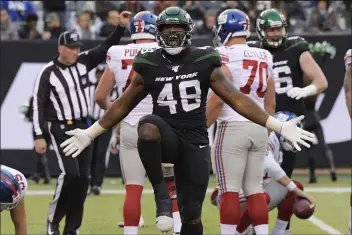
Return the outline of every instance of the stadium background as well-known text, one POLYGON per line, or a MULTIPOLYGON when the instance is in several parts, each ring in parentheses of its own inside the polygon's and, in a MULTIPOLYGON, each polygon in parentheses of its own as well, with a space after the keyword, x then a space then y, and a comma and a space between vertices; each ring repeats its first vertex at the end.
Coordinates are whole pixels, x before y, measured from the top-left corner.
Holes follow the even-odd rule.
MULTIPOLYGON (((14 167, 27 175, 33 172, 35 165, 35 155, 32 150, 33 144, 31 133, 31 125, 20 118, 19 106, 25 103, 31 95, 35 78, 41 67, 56 55, 57 51, 56 42, 59 32, 66 30, 77 30, 84 42, 83 50, 91 48, 99 43, 118 23, 116 16, 121 10, 129 10, 135 13, 142 10, 149 10, 157 14, 167 6, 176 5, 181 6, 191 14, 195 24, 193 40, 193 44, 197 46, 212 45, 212 36, 211 29, 218 13, 225 9, 235 7, 243 10, 249 14, 251 22, 252 39, 256 39, 255 28, 255 19, 259 12, 266 8, 277 7, 287 16, 289 25, 288 30, 290 35, 302 35, 309 43, 328 42, 336 52, 334 58, 329 58, 321 65, 329 83, 329 87, 323 94, 318 97, 316 108, 320 115, 326 141, 331 147, 334 153, 336 166, 340 168, 350 167, 350 160, 346 155, 351 149, 351 123, 344 102, 344 95, 342 87, 344 72, 343 56, 350 46, 351 19, 350 12, 351 3, 347 1, 101 1, 97 2, 91 1, 82 2, 78 1, 36 1, 28 2, 2 1, 1 10, 1 85, 1 149, 2 163, 14 167), (326 17, 322 17, 319 8, 325 7, 318 2, 328 2, 326 17)), ((111 156, 107 176, 120 176, 119 161, 116 156, 111 156)), ((51 151, 49 155, 49 165, 54 176, 58 174, 58 168, 55 154, 51 151)), ((304 168, 307 164, 307 160, 303 151, 297 162, 297 168, 304 168)), ((328 167, 327 162, 317 153, 317 167, 322 168, 328 167)), ((125 36, 120 44, 130 43, 129 30, 126 30, 125 36)), ((94 70, 89 79, 94 83, 94 70)))
MULTIPOLYGON (((250 15, 251 23, 252 39, 256 39, 254 24, 258 13, 267 8, 276 7, 287 16, 289 24, 289 35, 302 36, 311 44, 327 42, 336 54, 332 57, 318 53, 314 56, 320 62, 323 56, 327 59, 321 66, 329 82, 329 87, 317 100, 316 109, 320 114, 326 140, 334 152, 336 166, 346 170, 338 170, 338 182, 331 182, 324 169, 329 167, 321 154, 317 153, 317 166, 322 169, 318 171, 318 184, 308 185, 308 174, 304 170, 307 166, 307 156, 303 151, 297 159, 297 170, 292 177, 304 183, 306 191, 316 199, 317 206, 314 216, 308 220, 299 220, 293 217, 291 229, 292 234, 346 234, 348 225, 348 209, 351 185, 350 167, 351 163, 351 122, 346 109, 342 85, 345 70, 343 58, 345 53, 351 46, 351 1, 259 1, 253 0, 241 1, 81 1, 43 0, 45 1, 1 1, 1 41, 0 45, 1 63, 1 155, 0 162, 23 172, 26 176, 30 176, 34 171, 36 163, 30 124, 21 119, 19 107, 26 102, 32 94, 35 79, 42 66, 53 58, 57 52, 57 38, 61 31, 74 29, 80 34, 84 44, 82 50, 96 46, 118 23, 117 14, 122 10, 129 10, 135 13, 146 8, 157 14, 169 5, 179 5, 190 13, 195 23, 193 44, 198 46, 211 45, 211 29, 219 12, 228 8, 238 8, 250 15)), ((124 230, 116 228, 116 223, 122 220, 122 208, 124 197, 124 186, 116 176, 120 176, 118 156, 111 155, 107 176, 114 176, 105 179, 102 194, 98 197, 91 196, 87 198, 81 234, 121 234, 124 230)), ((29 179, 29 190, 26 197, 26 208, 29 234, 45 234, 46 219, 49 203, 52 198, 55 182, 55 178, 50 185, 36 184, 29 179)), ((150 184, 146 183, 142 204, 142 212, 146 226, 140 230, 140 234, 160 234, 155 225, 155 207, 150 184)), ((205 199, 203 212, 204 234, 219 234, 219 221, 217 209, 209 204, 209 198, 205 199)), ((0 230, 1 234, 13 234, 13 225, 8 213, 2 212, 0 230)), ((51 149, 48 156, 51 172, 54 176, 58 174, 57 158, 51 149)), ((216 178, 210 177, 209 193, 216 184, 216 178)), ((277 211, 273 211, 270 215, 271 230, 277 211)), ((121 44, 130 43, 128 30, 121 44)), ((89 79, 94 83, 94 70, 89 79)))

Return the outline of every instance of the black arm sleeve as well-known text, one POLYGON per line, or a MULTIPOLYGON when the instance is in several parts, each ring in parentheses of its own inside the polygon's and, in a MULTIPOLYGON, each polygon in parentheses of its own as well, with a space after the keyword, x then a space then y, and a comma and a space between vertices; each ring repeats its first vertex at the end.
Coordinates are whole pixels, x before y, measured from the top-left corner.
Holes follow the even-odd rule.
POLYGON ((88 72, 99 65, 101 63, 106 59, 106 54, 109 48, 114 45, 118 45, 120 41, 120 40, 124 33, 125 27, 117 26, 119 27, 116 27, 115 31, 110 34, 101 44, 96 47, 84 52, 79 56, 78 61, 79 62, 84 64, 87 66, 88 72))
POLYGON ((35 139, 38 139, 43 138, 43 133, 45 117, 44 116, 46 105, 49 99, 50 93, 50 88, 51 86, 49 80, 51 71, 48 69, 44 69, 44 71, 41 71, 38 76, 36 80, 36 81, 33 94, 33 123, 35 135, 35 139))

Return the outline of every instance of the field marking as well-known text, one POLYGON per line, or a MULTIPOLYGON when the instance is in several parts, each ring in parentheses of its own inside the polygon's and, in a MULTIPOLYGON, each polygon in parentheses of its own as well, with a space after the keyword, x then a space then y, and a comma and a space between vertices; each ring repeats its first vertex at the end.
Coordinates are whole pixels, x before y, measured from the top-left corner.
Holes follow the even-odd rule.
MULTIPOLYGON (((334 188, 322 187, 308 187, 303 190, 307 192, 328 193, 347 193, 351 191, 351 188, 347 187, 338 187, 334 188)), ((27 191, 26 196, 43 195, 53 195, 54 191, 55 190, 31 190, 27 191)), ((108 189, 104 190, 104 188, 101 192, 101 193, 107 195, 121 195, 125 194, 125 190, 123 189, 108 189)), ((143 192, 145 194, 153 194, 153 190, 151 189, 144 189, 143 192)), ((214 189, 209 189, 208 188, 207 193, 211 193, 214 189)))
POLYGON ((314 225, 321 229, 323 231, 327 232, 328 234, 335 235, 342 235, 343 233, 335 229, 326 223, 314 216, 312 216, 307 220, 310 222, 314 225))

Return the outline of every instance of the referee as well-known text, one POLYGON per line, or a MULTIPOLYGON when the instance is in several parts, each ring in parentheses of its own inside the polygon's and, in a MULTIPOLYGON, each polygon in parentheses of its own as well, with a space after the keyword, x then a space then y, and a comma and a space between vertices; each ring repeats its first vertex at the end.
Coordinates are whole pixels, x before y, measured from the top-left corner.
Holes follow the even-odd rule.
POLYGON ((49 212, 47 220, 47 235, 59 235, 59 224, 64 216, 66 216, 66 222, 63 231, 63 235, 77 235, 82 222, 84 204, 88 190, 89 180, 89 174, 92 155, 92 148, 88 148, 79 155, 78 158, 66 157, 59 146, 63 141, 67 139, 65 132, 78 128, 84 129, 88 127, 87 119, 90 111, 90 102, 91 98, 86 88, 89 86, 88 76, 88 72, 104 61, 107 52, 110 47, 118 44, 129 21, 130 12, 124 11, 119 15, 120 25, 98 46, 80 54, 80 47, 81 45, 78 34, 74 32, 65 32, 61 34, 58 40, 58 56, 42 68, 37 78, 34 89, 33 98, 33 121, 36 137, 35 144, 35 148, 38 153, 45 153, 47 144, 43 137, 43 132, 44 122, 48 120, 48 126, 53 146, 57 155, 58 163, 61 173, 58 178, 55 194, 49 206, 49 212))

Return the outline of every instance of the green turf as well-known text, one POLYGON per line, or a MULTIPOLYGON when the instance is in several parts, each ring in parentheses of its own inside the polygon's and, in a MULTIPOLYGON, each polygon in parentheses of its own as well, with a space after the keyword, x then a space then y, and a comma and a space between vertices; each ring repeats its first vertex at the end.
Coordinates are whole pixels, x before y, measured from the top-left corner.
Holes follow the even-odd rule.
MULTIPOLYGON (((98 196, 89 196, 85 204, 84 219, 80 234, 123 234, 123 229, 117 227, 117 223, 122 220, 122 210, 124 195, 102 195, 98 196)), ((344 233, 347 233, 349 206, 349 193, 310 193, 316 200, 317 204, 315 216, 336 229, 344 233)), ((26 206, 29 234, 45 234, 45 228, 48 206, 52 196, 47 195, 45 196, 26 196, 26 206)), ((142 212, 145 222, 145 227, 140 229, 140 234, 160 234, 155 225, 155 206, 153 198, 151 194, 144 194, 143 199, 142 212)), ((219 234, 219 214, 217 209, 210 204, 208 195, 204 204, 203 214, 204 234, 219 234)), ((301 181, 308 187, 346 187, 350 186, 350 177, 346 176, 339 176, 339 182, 332 183, 328 176, 320 176, 318 184, 308 185, 306 184, 307 180, 306 176, 292 177, 301 181)), ((292 223, 291 230, 293 234, 328 234, 308 221, 293 218, 292 223)), ((8 212, 2 212, 1 217, 1 234, 13 234, 13 226, 8 212)), ((107 178, 105 182, 104 189, 123 189, 120 179, 112 178, 107 178)), ((47 185, 36 185, 31 182, 29 190, 43 190, 54 189, 55 184, 47 185)), ((273 210, 270 214, 271 230, 277 212, 273 210)), ((215 184, 215 179, 211 178, 210 185, 212 188, 215 184)), ((145 187, 150 188, 149 183, 145 187)), ((64 226, 62 222, 61 228, 64 226)))

